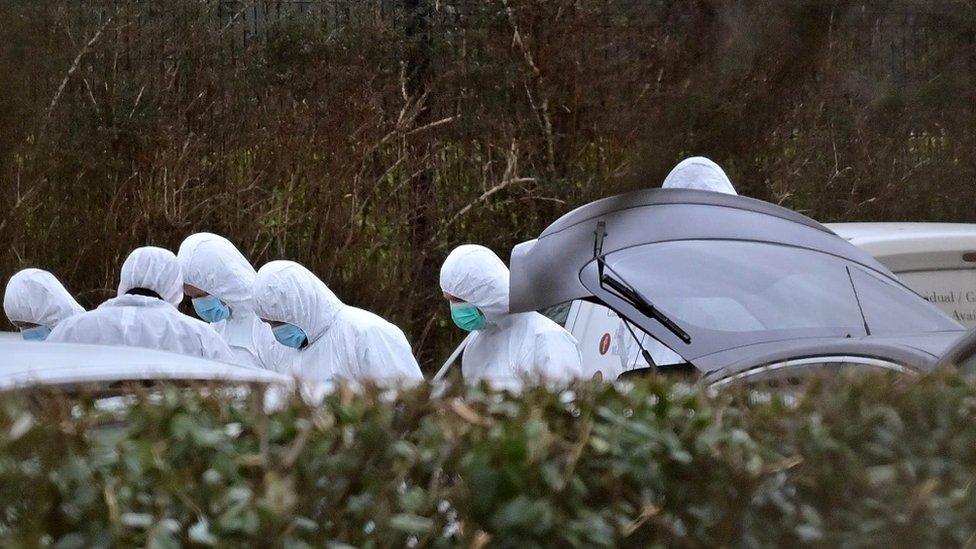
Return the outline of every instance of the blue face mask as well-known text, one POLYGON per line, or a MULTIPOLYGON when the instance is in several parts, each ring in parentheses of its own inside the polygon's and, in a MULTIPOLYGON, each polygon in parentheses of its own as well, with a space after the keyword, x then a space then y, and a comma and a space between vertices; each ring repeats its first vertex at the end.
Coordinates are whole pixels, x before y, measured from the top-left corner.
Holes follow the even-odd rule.
POLYGON ((21 332, 22 338, 26 341, 45 341, 52 331, 50 327, 41 325, 32 328, 22 329, 21 332))
POLYGON ((194 298, 191 301, 196 314, 203 320, 210 323, 215 323, 229 318, 231 314, 231 310, 224 302, 212 295, 194 298))
POLYGON ((487 324, 486 316, 475 306, 469 303, 451 303, 451 316, 454 323, 461 329, 469 332, 484 329, 487 324))
POLYGON ((296 326, 291 324, 283 324, 272 329, 274 335, 278 342, 288 347, 299 349, 304 345, 307 340, 307 336, 303 330, 296 326))

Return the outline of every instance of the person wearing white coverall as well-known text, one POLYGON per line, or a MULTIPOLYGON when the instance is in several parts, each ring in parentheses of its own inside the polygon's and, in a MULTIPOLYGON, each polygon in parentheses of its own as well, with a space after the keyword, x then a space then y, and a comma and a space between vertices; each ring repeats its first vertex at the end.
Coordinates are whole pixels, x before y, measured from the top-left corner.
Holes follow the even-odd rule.
MULTIPOLYGON (((669 189, 691 189, 715 192, 733 195, 737 195, 735 188, 727 175, 721 167, 710 159, 703 157, 690 157, 678 163, 667 176, 662 184, 662 188, 669 189)), ((651 338, 645 338, 645 347, 650 353, 656 365, 667 365, 685 363, 684 359, 667 347, 651 338)), ((627 341, 629 362, 642 361, 637 347, 625 325, 621 322, 616 334, 620 341, 627 341)), ((667 311, 678 319, 682 318, 681 309, 672 311, 667 311)))
POLYGON ((181 245, 177 254, 183 274, 183 291, 191 300, 197 315, 222 336, 234 354, 236 363, 278 370, 281 366, 285 348, 277 343, 269 325, 261 321, 254 312, 252 293, 256 272, 250 263, 230 241, 223 237, 209 233, 197 233, 186 238, 181 245))
POLYGON ((31 341, 39 341, 47 339, 53 329, 65 319, 85 312, 55 276, 49 272, 39 269, 30 268, 19 271, 8 282, 4 296, 3 305, 5 313, 10 322, 20 329, 23 339, 31 341))
POLYGON ((362 382, 397 383, 422 381, 423 377, 406 337, 399 328, 371 312, 346 305, 316 276, 300 264, 289 261, 273 261, 259 268, 253 290, 255 312, 263 320, 269 323, 277 340, 284 345, 296 350, 285 372, 312 382, 362 382))
POLYGON ((464 349, 462 357, 462 377, 469 382, 487 381, 499 387, 518 388, 525 382, 569 381, 582 376, 581 359, 576 340, 570 333, 546 317, 536 312, 509 313, 509 270, 498 256, 483 246, 467 244, 458 247, 449 254, 440 271, 440 286, 451 306, 452 318, 459 327, 474 334, 464 349))
POLYGON ((736 191, 730 180, 722 168, 710 159, 703 157, 691 157, 682 161, 675 166, 664 180, 661 188, 678 188, 702 190, 737 195, 736 191))
POLYGON ((117 297, 104 302, 97 309, 63 320, 52 333, 48 341, 142 347, 168 351, 225 362, 233 362, 234 358, 227 344, 208 324, 180 313, 176 308, 183 299, 181 270, 176 256, 168 250, 154 247, 142 247, 133 251, 123 263, 117 297))

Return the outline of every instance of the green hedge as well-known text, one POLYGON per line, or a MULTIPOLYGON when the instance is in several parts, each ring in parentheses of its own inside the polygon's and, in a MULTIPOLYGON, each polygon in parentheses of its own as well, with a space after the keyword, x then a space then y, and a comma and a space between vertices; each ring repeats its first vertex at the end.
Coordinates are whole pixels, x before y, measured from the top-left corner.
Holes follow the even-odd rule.
POLYGON ((134 398, 126 412, 99 412, 93 399, 14 394, 0 399, 0 534, 5 546, 56 545, 60 547, 217 545, 398 547, 403 546, 718 546, 725 545, 920 546, 972 544, 976 530, 976 388, 954 376, 942 375, 910 382, 877 377, 812 383, 796 401, 755 393, 708 393, 697 388, 658 380, 623 386, 588 385, 557 393, 539 389, 517 396, 475 389, 450 389, 433 396, 427 387, 399 395, 388 392, 339 393, 313 409, 296 402, 286 409, 265 414, 257 396, 235 400, 172 388, 134 398))

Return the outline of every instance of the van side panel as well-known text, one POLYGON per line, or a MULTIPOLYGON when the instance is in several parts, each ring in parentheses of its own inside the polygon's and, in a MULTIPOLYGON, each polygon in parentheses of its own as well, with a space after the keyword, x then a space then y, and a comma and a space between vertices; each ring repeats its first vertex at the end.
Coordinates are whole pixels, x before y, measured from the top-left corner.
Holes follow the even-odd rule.
POLYGON ((948 269, 946 270, 916 271, 896 273, 904 283, 939 308, 948 315, 965 326, 969 329, 976 328, 976 269, 948 269))
POLYGON ((581 300, 575 300, 572 305, 566 327, 577 340, 582 360, 582 369, 585 378, 589 378, 598 372, 602 373, 604 379, 610 381, 616 379, 620 373, 629 368, 629 358, 632 353, 628 342, 636 347, 631 336, 626 331, 620 318, 616 313, 604 306, 581 300))

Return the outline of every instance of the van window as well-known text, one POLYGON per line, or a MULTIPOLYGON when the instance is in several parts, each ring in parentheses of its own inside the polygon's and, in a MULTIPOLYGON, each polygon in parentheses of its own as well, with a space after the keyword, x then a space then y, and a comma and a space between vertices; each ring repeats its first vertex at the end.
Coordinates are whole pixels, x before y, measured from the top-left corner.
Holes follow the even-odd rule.
POLYGON ((569 301, 555 305, 539 311, 542 314, 560 326, 565 327, 573 301, 569 301))

